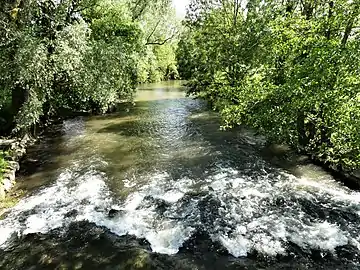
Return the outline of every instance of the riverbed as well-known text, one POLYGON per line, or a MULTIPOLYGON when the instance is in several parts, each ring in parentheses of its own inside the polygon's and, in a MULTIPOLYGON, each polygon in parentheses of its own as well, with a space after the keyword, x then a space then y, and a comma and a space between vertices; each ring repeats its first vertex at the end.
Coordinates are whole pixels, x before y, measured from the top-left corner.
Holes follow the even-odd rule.
POLYGON ((221 123, 218 114, 210 110, 204 101, 187 97, 180 81, 141 85, 137 95, 135 105, 129 104, 116 113, 110 115, 73 118, 53 127, 41 141, 30 150, 22 172, 19 176, 19 189, 26 189, 28 195, 6 213, 0 223, 0 269, 302 269, 360 269, 360 193, 346 187, 320 168, 312 164, 283 160, 274 162, 267 152, 265 139, 254 132, 244 128, 228 131, 220 131, 221 123))

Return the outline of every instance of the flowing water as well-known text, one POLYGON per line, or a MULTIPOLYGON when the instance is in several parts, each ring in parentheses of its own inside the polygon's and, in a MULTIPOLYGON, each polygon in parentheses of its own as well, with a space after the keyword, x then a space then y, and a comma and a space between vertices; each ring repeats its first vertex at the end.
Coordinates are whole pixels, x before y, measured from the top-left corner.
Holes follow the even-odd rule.
POLYGON ((315 165, 290 162, 281 156, 277 163, 267 152, 264 139, 245 129, 224 132, 219 130, 220 123, 217 114, 208 110, 205 102, 185 97, 184 90, 177 81, 141 86, 135 106, 129 105, 121 112, 111 115, 68 120, 53 128, 31 151, 25 164, 27 171, 20 176, 20 187, 29 190, 29 194, 5 214, 0 223, 0 269, 360 269, 360 193, 347 188, 315 165))

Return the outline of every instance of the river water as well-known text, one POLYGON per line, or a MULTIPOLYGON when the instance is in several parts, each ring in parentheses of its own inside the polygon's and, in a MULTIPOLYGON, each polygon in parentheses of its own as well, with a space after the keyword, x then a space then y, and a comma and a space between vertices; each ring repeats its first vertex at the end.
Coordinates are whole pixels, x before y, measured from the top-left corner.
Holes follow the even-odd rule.
POLYGON ((117 114, 68 120, 52 128, 37 146, 32 148, 24 165, 27 169, 19 178, 19 186, 28 190, 28 195, 5 214, 0 222, 0 269, 360 269, 360 193, 349 189, 312 164, 297 163, 300 158, 292 155, 291 160, 268 151, 263 138, 248 130, 240 129, 224 132, 219 129, 220 123, 217 114, 208 110, 205 102, 185 97, 184 89, 178 81, 140 86, 135 106, 129 105, 117 114))

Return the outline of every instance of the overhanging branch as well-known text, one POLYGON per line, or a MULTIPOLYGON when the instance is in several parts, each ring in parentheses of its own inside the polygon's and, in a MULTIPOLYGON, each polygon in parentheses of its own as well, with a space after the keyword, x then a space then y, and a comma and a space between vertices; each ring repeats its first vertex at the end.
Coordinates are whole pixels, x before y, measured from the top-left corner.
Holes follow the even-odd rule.
POLYGON ((178 33, 176 30, 171 36, 163 40, 158 40, 154 41, 146 40, 148 41, 144 44, 147 45, 161 45, 159 46, 163 45, 173 39, 178 33))

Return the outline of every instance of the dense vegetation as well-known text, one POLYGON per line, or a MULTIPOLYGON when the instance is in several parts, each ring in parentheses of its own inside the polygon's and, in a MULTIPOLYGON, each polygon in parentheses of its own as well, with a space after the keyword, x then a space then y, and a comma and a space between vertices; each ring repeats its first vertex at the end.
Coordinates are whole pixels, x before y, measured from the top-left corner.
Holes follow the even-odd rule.
POLYGON ((207 99, 223 116, 225 128, 241 125, 251 126, 264 133, 274 142, 285 142, 297 149, 311 154, 321 161, 347 169, 360 168, 360 38, 360 1, 340 0, 271 0, 267 1, 253 0, 193 0, 190 5, 179 45, 176 40, 180 27, 169 0, 0 0, 0 132, 11 131, 15 134, 26 132, 41 120, 71 112, 89 111, 103 113, 120 101, 131 101, 137 84, 147 82, 178 78, 178 70, 183 78, 189 80, 190 93, 207 99))
POLYGON ((33 0, 0 0, 0 132, 10 131, 14 134, 26 132, 43 119, 47 119, 55 115, 62 115, 68 112, 90 111, 105 112, 117 102, 131 100, 137 83, 177 77, 175 54, 176 44, 174 40, 180 29, 169 0, 33 0))
POLYGON ((193 0, 185 22, 186 30, 182 35, 177 54, 181 76, 190 80, 190 93, 207 99, 223 115, 224 127, 231 127, 235 125, 245 125, 254 127, 268 136, 272 141, 286 143, 297 149, 312 154, 314 158, 341 169, 360 168, 360 17, 360 1, 356 0, 271 0, 267 1, 253 0, 246 1, 234 0, 215 0, 211 1, 193 0))
POLYGON ((8 161, 6 159, 6 155, 7 153, 3 151, 0 150, 0 185, 2 182, 3 178, 3 174, 7 168, 8 166, 8 161))

